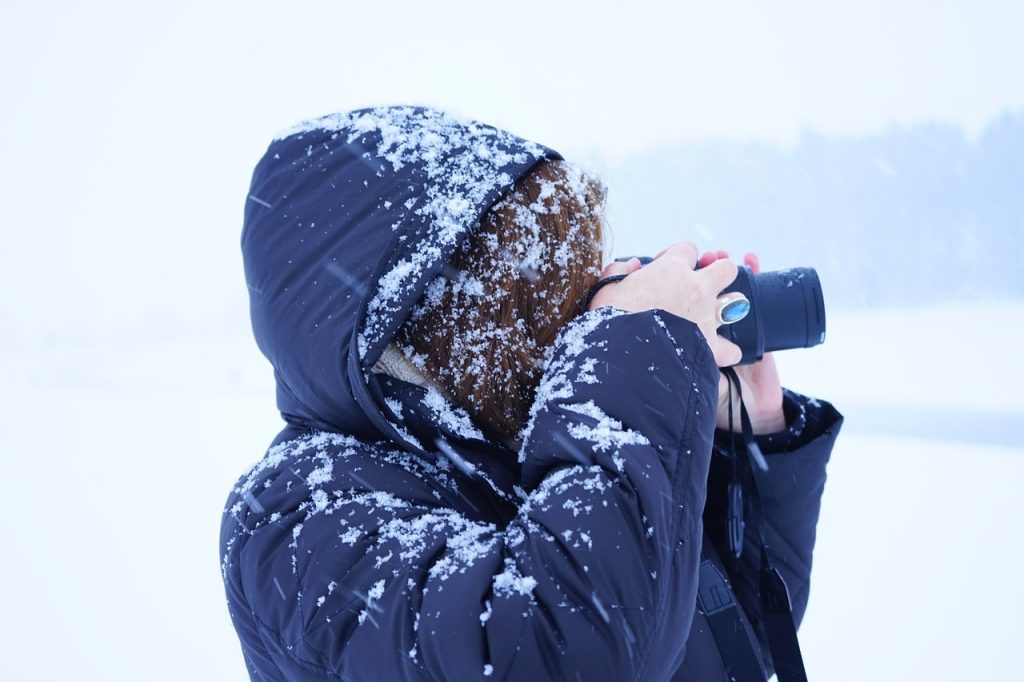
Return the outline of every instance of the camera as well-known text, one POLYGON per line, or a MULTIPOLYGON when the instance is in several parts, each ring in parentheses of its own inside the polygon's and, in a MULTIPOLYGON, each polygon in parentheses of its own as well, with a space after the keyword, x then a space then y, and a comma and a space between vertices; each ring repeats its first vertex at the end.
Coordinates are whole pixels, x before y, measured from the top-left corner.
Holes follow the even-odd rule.
MULTIPOLYGON (((746 266, 739 266, 737 278, 721 293, 740 292, 750 301, 750 312, 742 319, 734 323, 721 325, 717 333, 741 347, 743 357, 738 364, 751 364, 761 359, 765 352, 810 347, 821 344, 825 340, 826 324, 823 294, 817 273, 813 268, 799 267, 755 274, 746 266)), ((653 262, 653 257, 638 257, 643 266, 653 262)), ((615 259, 624 262, 633 257, 615 259)))

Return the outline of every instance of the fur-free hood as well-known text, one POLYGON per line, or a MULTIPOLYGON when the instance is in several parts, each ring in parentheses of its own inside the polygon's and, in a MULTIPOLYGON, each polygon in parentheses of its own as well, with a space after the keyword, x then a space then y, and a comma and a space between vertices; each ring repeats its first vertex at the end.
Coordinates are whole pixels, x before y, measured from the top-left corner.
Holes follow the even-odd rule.
POLYGON ((395 106, 334 114, 299 124, 274 140, 255 168, 245 209, 242 245, 253 329, 260 348, 275 368, 278 408, 289 426, 323 430, 414 445, 387 416, 376 375, 370 371, 429 284, 443 270, 458 247, 500 196, 542 159, 562 159, 557 152, 495 128, 423 107, 395 106))

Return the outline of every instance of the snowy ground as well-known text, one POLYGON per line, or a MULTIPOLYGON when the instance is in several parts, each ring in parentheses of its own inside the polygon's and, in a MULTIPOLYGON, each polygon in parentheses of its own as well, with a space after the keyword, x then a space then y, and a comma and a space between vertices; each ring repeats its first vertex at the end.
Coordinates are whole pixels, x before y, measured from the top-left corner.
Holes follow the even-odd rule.
MULTIPOLYGON (((269 373, 250 339, 240 333, 213 337, 8 350, 0 354, 5 389, 1 406, 5 421, 4 504, 0 528, 6 547, 0 569, 0 680, 247 680, 221 592, 217 538, 222 503, 236 476, 259 456, 278 428, 269 373)), ((832 401, 848 418, 829 469, 811 602, 801 637, 811 680, 999 680, 1019 671, 1018 650, 1024 639, 1024 586, 1019 579, 1024 556, 1024 535, 1016 506, 1024 479, 1024 450, 1017 438, 1024 421, 1024 362, 1024 303, 1007 306, 951 305, 927 309, 832 314, 825 346, 777 355, 785 385, 832 401)))

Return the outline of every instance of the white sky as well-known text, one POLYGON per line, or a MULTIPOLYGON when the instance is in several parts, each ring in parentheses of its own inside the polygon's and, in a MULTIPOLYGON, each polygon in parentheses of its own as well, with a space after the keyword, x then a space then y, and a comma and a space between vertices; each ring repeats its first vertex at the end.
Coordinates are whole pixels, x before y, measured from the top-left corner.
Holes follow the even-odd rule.
POLYGON ((572 2, 315 2, 36 3, 5 1, 0 12, 0 146, 6 158, 0 169, 4 251, 10 255, 1 273, 0 326, 48 328, 58 336, 71 327, 103 329, 147 309, 160 321, 186 304, 175 298, 202 290, 223 301, 217 287, 239 287, 238 237, 242 202, 252 166, 274 133, 301 118, 366 105, 398 102, 432 104, 500 126, 598 166, 671 142, 712 137, 790 143, 806 127, 825 134, 858 134, 930 119, 957 123, 973 134, 1004 110, 1024 111, 1024 3, 986 0, 880 2, 572 2))
POLYGON ((804 125, 825 133, 866 132, 894 123, 938 118, 976 129, 1002 110, 1024 108, 1024 47, 1019 39, 1024 16, 1022 3, 1002 0, 814 2, 536 2, 409 2, 351 3, 336 0, 284 6, 280 2, 74 3, 5 3, 2 36, 4 92, 13 93, 14 107, 4 110, 5 123, 64 123, 68 114, 91 129, 123 126, 123 117, 144 112, 158 118, 127 122, 135 130, 170 121, 167 114, 275 128, 298 118, 368 104, 402 101, 436 104, 577 150, 621 155, 668 141, 715 136, 790 140, 804 125))

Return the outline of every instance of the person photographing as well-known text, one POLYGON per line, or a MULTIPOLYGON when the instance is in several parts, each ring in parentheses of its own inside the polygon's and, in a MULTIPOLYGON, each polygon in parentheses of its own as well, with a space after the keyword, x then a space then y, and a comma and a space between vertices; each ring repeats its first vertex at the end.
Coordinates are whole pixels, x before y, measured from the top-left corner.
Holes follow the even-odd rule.
POLYGON ((681 241, 641 268, 639 260, 602 266, 604 188, 552 150, 489 126, 420 107, 388 107, 337 114, 301 124, 275 140, 257 165, 247 200, 242 244, 254 332, 276 375, 278 406, 286 425, 261 460, 233 486, 222 517, 219 558, 230 611, 253 680, 725 680, 738 670, 766 678, 772 673, 769 616, 759 598, 759 553, 767 553, 788 588, 796 625, 806 605, 814 537, 827 460, 843 418, 829 404, 782 389, 771 355, 733 369, 739 384, 723 392, 723 373, 742 359, 742 348, 720 335, 723 290, 737 278, 737 264, 681 241), (737 450, 754 447, 771 465, 749 474, 758 484, 763 536, 726 537, 737 450), (735 600, 730 616, 747 642, 743 662, 714 633, 720 615, 699 590, 712 569, 735 600), (739 448, 730 438, 729 411, 744 408, 753 432, 739 448), (597 290, 584 311, 579 310, 599 279, 626 276, 597 290))

